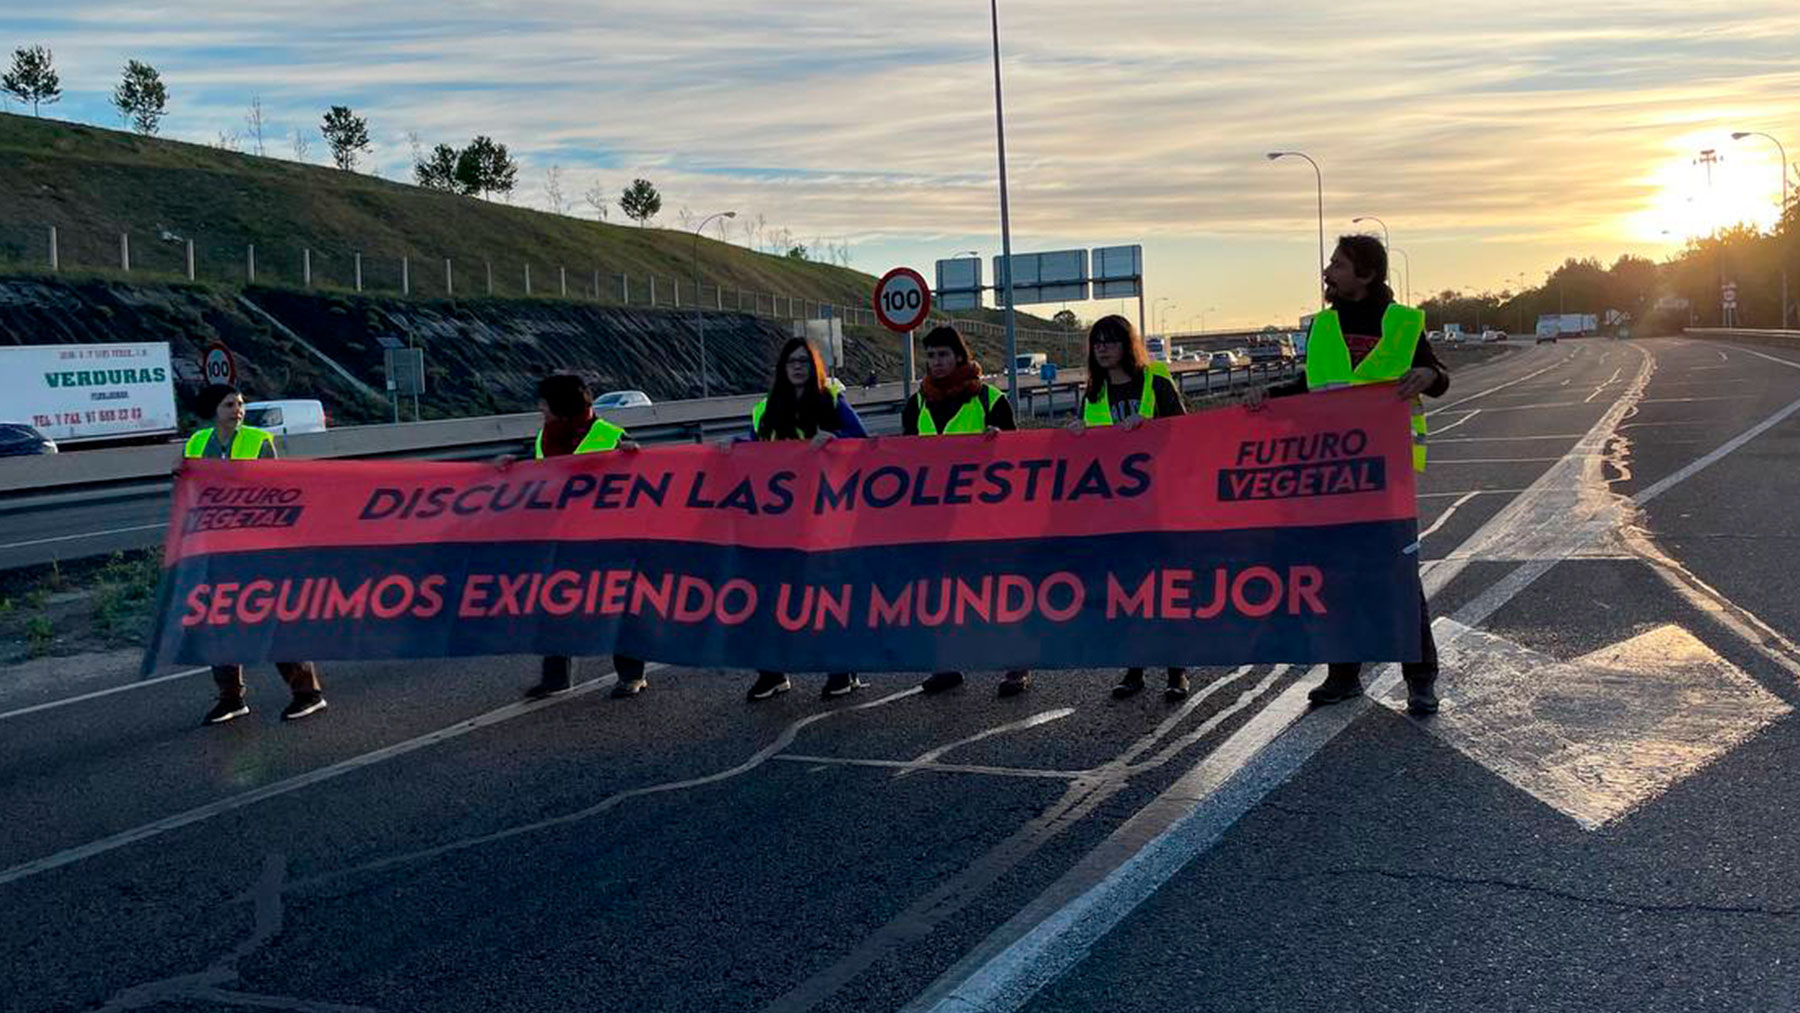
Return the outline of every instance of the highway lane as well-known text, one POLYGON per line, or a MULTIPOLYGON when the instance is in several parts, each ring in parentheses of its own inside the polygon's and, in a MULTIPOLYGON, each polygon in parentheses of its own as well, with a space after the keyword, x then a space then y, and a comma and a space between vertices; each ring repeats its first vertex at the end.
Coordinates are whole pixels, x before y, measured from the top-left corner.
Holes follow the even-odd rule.
MULTIPOLYGON (((754 708, 740 699, 750 675, 659 669, 641 699, 607 701, 603 687, 528 708, 510 702, 535 673, 532 658, 493 658, 424 665, 338 665, 327 672, 332 708, 317 720, 282 727, 272 673, 256 673, 253 717, 217 730, 193 727, 209 696, 204 675, 6 717, 45 698, 0 689, 0 795, 10 816, 0 855, 10 973, 0 1009, 194 1008, 264 1001, 296 1009, 895 1009, 1010 980, 1003 955, 1031 928, 1014 917, 1099 883, 1198 796, 1183 785, 1206 762, 1222 763, 1309 677, 1291 668, 1199 672, 1190 705, 1106 697, 1115 672, 1047 672, 1024 698, 995 700, 989 674, 940 699, 911 694, 912 676, 880 672, 851 700, 821 705, 816 675, 796 676, 797 692, 754 708)), ((1776 869, 1796 856, 1769 831, 1796 800, 1775 758, 1794 744, 1791 722, 1774 719, 1738 748, 1593 831, 1503 778, 1470 751, 1388 711, 1364 709, 1224 836, 1118 919, 1054 981, 1022 998, 1043 1008, 1555 1008, 1560 994, 1620 1003, 1573 978, 1602 971, 1601 944, 1647 962, 1679 942, 1717 969, 1705 982, 1724 998, 1764 995, 1769 952, 1793 941, 1791 919, 1724 913, 1651 924, 1661 950, 1632 954, 1622 912, 1587 941, 1559 923, 1596 929, 1563 894, 1706 907, 1795 908, 1776 869), (1553 967, 1533 931, 1564 946, 1568 969, 1553 967), (1439 887, 1400 881, 1409 871, 1441 878, 1439 887), (1459 944, 1414 954, 1414 939, 1459 944)), ((1596 474, 1626 495, 1648 490, 1800 398, 1800 371, 1729 351, 1722 371, 1712 342, 1658 341, 1541 345, 1463 373, 1434 416, 1433 466, 1420 491, 1424 554, 1439 616, 1465 615, 1513 571, 1548 553, 1555 565, 1496 609, 1483 629, 1543 658, 1566 660, 1674 622, 1780 701, 1798 702, 1793 676, 1703 608, 1621 544, 1565 546, 1596 474)), ((1792 420, 1783 421, 1650 500, 1632 518, 1734 607, 1794 634, 1784 569, 1769 548, 1790 537, 1792 420)), ((1506 645, 1473 640, 1446 677, 1447 716, 1460 706, 1455 672, 1489 674, 1521 655, 1506 645)), ((1282 743, 1324 724, 1306 718, 1282 743)))

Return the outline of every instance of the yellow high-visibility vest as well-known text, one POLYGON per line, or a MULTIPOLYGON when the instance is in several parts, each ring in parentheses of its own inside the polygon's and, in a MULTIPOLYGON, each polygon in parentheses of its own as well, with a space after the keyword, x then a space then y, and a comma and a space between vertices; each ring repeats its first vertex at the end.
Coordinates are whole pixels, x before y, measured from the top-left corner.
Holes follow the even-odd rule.
POLYGON ((996 403, 1006 395, 994 385, 983 385, 982 391, 963 405, 940 433, 930 412, 923 391, 915 396, 918 409, 918 435, 925 436, 979 434, 986 431, 988 414, 996 403))
MULTIPOLYGON (((265 430, 239 425, 228 450, 228 458, 234 460, 251 460, 258 459, 265 444, 273 444, 273 435, 265 430)), ((202 458, 209 443, 213 438, 215 430, 212 426, 193 433, 185 444, 184 457, 190 459, 202 458)))
MULTIPOLYGON (((1321 311, 1313 320, 1306 351, 1305 373, 1309 390, 1319 391, 1355 385, 1395 381, 1411 369, 1417 346, 1424 333, 1425 313, 1394 302, 1384 311, 1381 336, 1376 346, 1353 368, 1337 310, 1321 311)), ((1413 398, 1411 414, 1412 456, 1414 470, 1421 473, 1426 469, 1428 430, 1422 399, 1413 398)))
MULTIPOLYGON (((766 397, 755 404, 750 412, 752 434, 760 433, 760 422, 765 412, 767 405, 766 397)), ((841 382, 832 377, 827 384, 827 389, 832 399, 834 409, 845 389, 841 382)), ((776 434, 776 438, 783 438, 781 434, 776 434)), ((794 438, 799 438, 796 433, 794 438)))
MULTIPOLYGON (((1103 381, 1099 386, 1097 399, 1084 401, 1083 422, 1087 427, 1108 426, 1113 424, 1108 385, 1103 381)), ((1152 363, 1144 372, 1142 390, 1137 413, 1147 420, 1155 417, 1154 381, 1159 374, 1155 367, 1160 363, 1152 363)))
MULTIPOLYGON (((614 451, 625 434, 624 429, 596 417, 587 433, 574 451, 575 455, 614 451)), ((534 442, 534 456, 540 460, 544 457, 542 442, 543 433, 541 429, 534 442)))

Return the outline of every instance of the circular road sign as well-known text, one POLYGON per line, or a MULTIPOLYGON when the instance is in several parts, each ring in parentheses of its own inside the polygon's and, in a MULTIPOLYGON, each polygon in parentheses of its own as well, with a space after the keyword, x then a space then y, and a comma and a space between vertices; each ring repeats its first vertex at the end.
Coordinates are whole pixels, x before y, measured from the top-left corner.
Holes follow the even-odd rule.
POLYGON ((207 346, 203 359, 203 373, 205 381, 210 384, 235 384, 235 362, 227 347, 223 343, 213 342, 207 346))
POLYGON ((874 307, 879 323, 893 331, 903 333, 911 332, 926 320, 931 308, 931 291, 923 276, 913 269, 902 267, 890 271, 879 280, 874 293, 874 307))

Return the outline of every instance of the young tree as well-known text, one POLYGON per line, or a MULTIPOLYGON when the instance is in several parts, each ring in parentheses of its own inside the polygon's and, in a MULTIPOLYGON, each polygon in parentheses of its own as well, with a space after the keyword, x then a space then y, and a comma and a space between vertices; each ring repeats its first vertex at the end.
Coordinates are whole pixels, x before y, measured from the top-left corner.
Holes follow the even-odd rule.
POLYGON ((451 145, 440 143, 433 148, 429 156, 417 158, 414 165, 414 178, 416 183, 422 187, 465 195, 473 193, 458 177, 457 172, 461 153, 451 145))
POLYGON ((295 162, 310 163, 310 142, 302 128, 295 127, 292 138, 292 149, 295 162))
POLYGON ((121 82, 113 91, 112 102, 122 116, 139 134, 152 135, 158 132, 160 122, 165 113, 167 93, 158 73, 151 65, 132 59, 125 66, 121 82))
POLYGON ((583 199, 594 211, 598 221, 606 221, 608 217, 610 199, 604 188, 604 184, 597 178, 595 182, 584 194, 583 199))
POLYGON ((1065 329, 1074 330, 1079 328, 1080 322, 1076 314, 1071 310, 1065 308, 1055 313, 1051 319, 1053 323, 1065 329))
POLYGON ((698 216, 684 205, 678 209, 676 214, 678 227, 685 232, 692 232, 698 220, 698 216))
POLYGON ((496 193, 509 194, 515 189, 518 167, 504 144, 499 144, 486 135, 479 135, 458 155, 454 176, 463 193, 486 196, 496 193))
POLYGON ((320 130, 327 143, 335 163, 340 170, 354 171, 360 153, 370 149, 370 139, 366 119, 356 116, 349 107, 334 104, 324 116, 320 130))
POLYGON ((217 149, 235 152, 241 151, 241 136, 238 132, 231 130, 220 130, 214 145, 217 149))
POLYGON ((253 141, 256 155, 261 157, 266 155, 265 140, 265 128, 267 123, 259 96, 253 96, 245 117, 245 121, 249 138, 253 141))
POLYGON ((563 187, 562 172, 559 165, 554 164, 546 170, 544 187, 552 212, 559 215, 567 214, 568 204, 563 187))
POLYGON ((639 178, 623 191, 618 204, 627 217, 638 222, 641 228, 662 210, 662 198, 654 185, 646 179, 639 178))
POLYGON ((34 117, 39 114, 39 104, 53 104, 61 97, 60 79, 54 68, 52 51, 42 46, 15 49, 11 67, 4 75, 0 75, 0 88, 23 103, 30 103, 34 117))

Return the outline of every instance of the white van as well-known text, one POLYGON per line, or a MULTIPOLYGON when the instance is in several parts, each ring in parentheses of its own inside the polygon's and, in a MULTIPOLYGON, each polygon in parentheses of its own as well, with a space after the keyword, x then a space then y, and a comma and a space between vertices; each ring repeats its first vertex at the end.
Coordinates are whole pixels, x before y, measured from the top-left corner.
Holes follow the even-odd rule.
POLYGON ((319 400, 275 400, 248 403, 245 407, 245 424, 280 436, 324 432, 329 428, 329 418, 319 400))
POLYGON ((1048 362, 1048 357, 1046 353, 1023 353, 1015 356, 1015 368, 1020 373, 1034 373, 1040 371, 1042 366, 1048 362))

